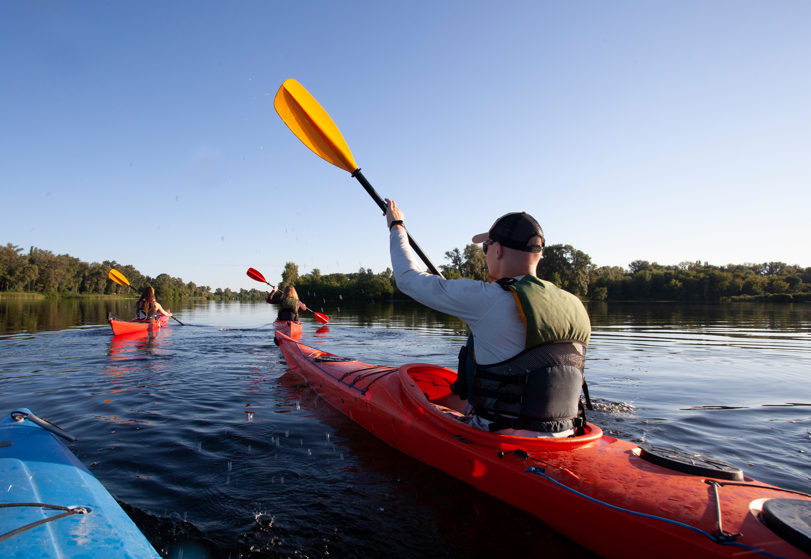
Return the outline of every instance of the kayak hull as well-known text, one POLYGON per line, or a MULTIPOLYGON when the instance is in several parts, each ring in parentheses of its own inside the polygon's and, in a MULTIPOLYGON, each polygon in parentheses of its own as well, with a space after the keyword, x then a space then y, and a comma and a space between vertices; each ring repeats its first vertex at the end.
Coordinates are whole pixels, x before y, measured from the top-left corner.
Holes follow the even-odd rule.
POLYGON ((109 320, 114 335, 130 334, 140 332, 152 332, 157 331, 168 324, 169 317, 161 315, 157 320, 140 320, 124 321, 112 319, 109 320))
MULTIPOLYGON (((158 554, 110 494, 79 460, 53 435, 29 420, 15 421, 10 414, 0 419, 0 477, 3 481, 3 489, 0 493, 0 504, 38 503, 65 507, 76 506, 89 511, 84 514, 73 514, 32 527, 0 541, 0 558, 27 558, 80 557, 89 559, 114 557, 143 558, 159 558, 158 554)), ((0 508, 0 537, 35 522, 64 513, 60 510, 37 507, 15 507, 0 508)), ((30 413, 21 408, 20 412, 30 413)))
POLYGON ((286 321, 276 320, 274 323, 275 331, 289 337, 294 340, 301 339, 303 328, 301 321, 286 321))
POLYGON ((455 418, 458 414, 434 404, 448 405, 455 398, 449 388, 457 372, 430 364, 408 364, 397 368, 376 366, 365 363, 334 361, 336 357, 298 343, 288 337, 277 336, 288 368, 301 376, 326 401, 386 443, 473 486, 537 516, 556 531, 605 557, 730 557, 752 552, 748 546, 782 557, 808 557, 774 533, 759 520, 759 507, 768 499, 803 498, 748 478, 736 485, 729 481, 719 488, 723 531, 733 534, 742 533, 730 546, 719 543, 715 488, 707 483, 710 478, 682 473, 643 460, 638 445, 604 435, 598 426, 588 424, 585 436, 560 439, 533 439, 500 435, 473 428, 455 418))

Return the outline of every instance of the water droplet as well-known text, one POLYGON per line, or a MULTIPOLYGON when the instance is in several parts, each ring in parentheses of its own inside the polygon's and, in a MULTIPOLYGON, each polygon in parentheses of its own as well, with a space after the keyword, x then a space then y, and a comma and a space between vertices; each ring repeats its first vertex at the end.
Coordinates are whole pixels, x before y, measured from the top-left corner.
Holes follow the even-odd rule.
POLYGON ((328 432, 326 435, 326 441, 329 442, 330 440, 330 436, 328 432))
POLYGON ((338 312, 340 312, 340 307, 337 307, 338 312))
POLYGON ((340 459, 343 460, 344 460, 344 455, 343 453, 339 453, 340 459))
POLYGON ((296 405, 296 409, 299 410, 300 410, 300 402, 297 401, 296 405))
POLYGON ((249 445, 248 448, 248 452, 251 453, 251 445, 249 445))
POLYGON ((312 453, 310 449, 308 447, 307 453, 308 451, 308 456, 312 456, 312 453))
POLYGON ((289 430, 286 430, 285 433, 285 434, 286 439, 289 435, 289 430))
POLYGON ((300 445, 303 446, 303 439, 300 439, 300 445))
POLYGON ((232 471, 232 462, 230 461, 228 461, 227 465, 227 469, 228 471, 232 471))
POLYGON ((198 452, 202 450, 201 449, 202 443, 200 442, 198 442, 198 452))
POLYGON ((184 518, 183 516, 184 521, 187 521, 187 511, 184 511, 184 518))
POLYGON ((284 484, 284 476, 281 476, 280 479, 280 483, 283 484, 284 484))
POLYGON ((229 485, 230 485, 230 476, 231 475, 227 476, 226 484, 229 485))

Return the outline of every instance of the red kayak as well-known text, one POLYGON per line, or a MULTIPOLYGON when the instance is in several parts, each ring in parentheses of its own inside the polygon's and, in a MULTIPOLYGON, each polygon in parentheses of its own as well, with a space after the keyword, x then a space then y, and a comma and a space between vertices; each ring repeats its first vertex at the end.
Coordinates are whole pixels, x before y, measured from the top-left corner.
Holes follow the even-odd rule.
POLYGON ((169 317, 161 315, 157 320, 141 320, 135 319, 131 321, 124 321, 112 313, 108 313, 108 320, 112 328, 114 335, 129 334, 139 332, 150 332, 159 330, 168 323, 169 317))
POLYGON ((302 376, 323 399, 386 443, 414 457, 534 515, 565 536, 607 558, 640 558, 761 557, 808 558, 811 552, 811 496, 778 488, 747 477, 736 467, 713 458, 665 447, 643 446, 604 435, 599 427, 589 423, 583 436, 559 439, 514 437, 487 432, 467 425, 456 410, 462 402, 449 390, 457 375, 453 370, 429 364, 409 364, 398 367, 376 366, 337 356, 303 345, 277 331, 277 338, 289 369, 302 376))
POLYGON ((298 321, 287 321, 275 320, 274 325, 277 334, 281 333, 295 340, 301 339, 302 334, 302 323, 298 321))

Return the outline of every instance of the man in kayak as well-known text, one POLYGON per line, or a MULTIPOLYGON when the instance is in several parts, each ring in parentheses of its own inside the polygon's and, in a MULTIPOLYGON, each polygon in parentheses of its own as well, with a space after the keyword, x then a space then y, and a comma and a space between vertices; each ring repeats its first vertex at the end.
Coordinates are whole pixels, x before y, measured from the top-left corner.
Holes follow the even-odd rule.
POLYGON ((459 375, 453 389, 462 401, 467 400, 463 413, 473 415, 470 424, 489 431, 523 437, 568 437, 582 432, 586 418, 580 398, 584 382, 585 351, 590 339, 590 322, 584 306, 576 296, 535 277, 544 246, 543 230, 528 213, 509 213, 498 219, 488 232, 474 236, 472 242, 483 244, 488 270, 489 282, 466 279, 447 280, 422 271, 410 249, 401 211, 393 200, 387 200, 386 218, 390 231, 390 250, 394 274, 400 290, 428 307, 458 317, 469 325, 471 334, 459 357, 459 375))
POLYGON ((299 301, 297 293, 295 289, 292 285, 287 285, 281 293, 274 285, 267 298, 267 302, 273 304, 278 304, 281 306, 277 316, 277 320, 286 321, 295 321, 299 320, 298 313, 299 310, 308 310, 306 306, 299 301))

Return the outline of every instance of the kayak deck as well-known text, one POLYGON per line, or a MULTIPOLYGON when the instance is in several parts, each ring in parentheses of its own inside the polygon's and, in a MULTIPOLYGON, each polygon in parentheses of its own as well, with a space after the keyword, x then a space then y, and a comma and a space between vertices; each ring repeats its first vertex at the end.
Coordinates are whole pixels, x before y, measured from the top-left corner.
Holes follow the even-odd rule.
POLYGON ((430 364, 410 364, 399 367, 378 366, 337 357, 279 335, 281 348, 289 369, 305 378, 313 389, 329 403, 383 441, 412 456, 536 516, 562 534, 605 557, 733 557, 742 553, 755 556, 761 551, 781 557, 808 557, 769 529, 760 519, 760 509, 767 500, 799 499, 811 502, 810 498, 746 478, 736 482, 689 474, 649 462, 637 444, 604 435, 598 426, 588 424, 585 436, 560 439, 517 437, 497 434, 472 427, 459 420, 461 401, 449 391, 457 372, 430 364))
MULTIPOLYGON (((110 494, 73 454, 51 434, 28 420, 16 421, 11 414, 0 419, 0 478, 4 481, 0 495, 0 529, 0 558, 27 558, 80 557, 89 559, 115 557, 144 558, 159 558, 158 554, 110 494)), ((20 412, 30 413, 21 408, 20 412)))

